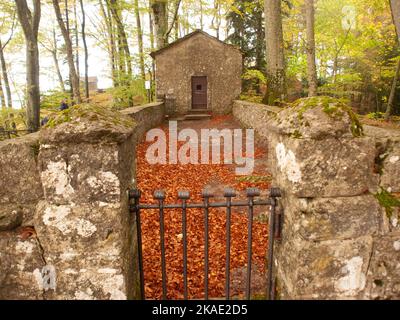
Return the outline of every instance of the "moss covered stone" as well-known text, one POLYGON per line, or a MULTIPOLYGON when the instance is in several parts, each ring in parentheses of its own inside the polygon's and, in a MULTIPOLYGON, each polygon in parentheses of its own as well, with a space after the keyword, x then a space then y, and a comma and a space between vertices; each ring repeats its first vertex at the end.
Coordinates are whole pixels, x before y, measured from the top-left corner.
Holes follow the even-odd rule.
POLYGON ((88 143, 113 142, 125 141, 128 137, 132 135, 136 124, 132 118, 117 111, 113 111, 107 108, 92 104, 81 104, 60 112, 48 120, 48 124, 40 131, 40 141, 43 143, 72 143, 84 142, 88 143))
POLYGON ((131 127, 134 125, 134 121, 118 112, 99 106, 92 104, 82 104, 71 107, 56 114, 51 117, 45 127, 49 128, 53 128, 63 123, 69 123, 74 122, 85 121, 96 122, 104 124, 108 123, 111 125, 119 125, 127 127, 131 127))
POLYGON ((331 137, 338 138, 344 136, 360 137, 363 136, 363 128, 357 116, 347 104, 343 100, 322 96, 316 97, 302 98, 289 105, 278 113, 276 119, 272 119, 272 128, 275 128, 280 134, 284 134, 296 139, 323 139, 327 137, 331 137))
POLYGON ((396 207, 400 207, 400 199, 396 198, 394 195, 387 191, 383 189, 381 189, 375 196, 379 202, 381 206, 385 209, 388 218, 391 218, 396 207))
POLYGON ((304 113, 309 110, 317 108, 321 108, 325 114, 335 120, 342 120, 346 114, 351 120, 351 131, 354 137, 358 137, 363 135, 363 129, 362 125, 357 116, 353 111, 346 103, 344 99, 338 99, 326 96, 315 96, 317 97, 301 98, 288 106, 293 109, 298 114, 298 118, 301 122, 300 123, 305 126, 310 126, 310 123, 308 121, 304 121, 304 113))

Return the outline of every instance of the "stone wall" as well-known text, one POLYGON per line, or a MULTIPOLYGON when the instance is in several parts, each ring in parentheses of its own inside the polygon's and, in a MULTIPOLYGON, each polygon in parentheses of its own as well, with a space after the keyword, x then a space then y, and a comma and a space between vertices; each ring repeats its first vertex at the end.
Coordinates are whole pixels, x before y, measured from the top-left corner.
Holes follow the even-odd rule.
POLYGON ((135 217, 128 213, 127 189, 135 185, 135 145, 147 129, 160 124, 164 117, 162 104, 155 104, 125 111, 129 116, 112 112, 97 113, 90 109, 83 112, 71 113, 71 121, 58 123, 38 133, 11 140, 0 142, 0 299, 131 299, 139 297, 135 217))
POLYGON ((131 108, 125 109, 121 111, 123 114, 127 115, 133 119, 136 123, 135 134, 137 141, 144 137, 146 132, 150 129, 156 127, 164 121, 165 117, 165 106, 164 102, 159 101, 141 106, 136 106, 131 108))
POLYGON ((266 122, 274 116, 281 110, 279 107, 271 106, 244 101, 240 100, 235 100, 233 104, 232 113, 234 117, 238 120, 243 128, 251 128, 255 130, 255 135, 261 144, 267 145, 269 131, 266 126, 266 122))
POLYGON ((281 201, 284 211, 284 221, 282 239, 276 245, 275 267, 277 280, 278 294, 281 299, 400 299, 400 231, 398 227, 399 208, 391 208, 391 218, 376 195, 382 192, 382 187, 389 192, 400 192, 400 165, 399 133, 365 126, 365 135, 359 135, 359 126, 348 109, 321 100, 311 106, 307 102, 274 114, 272 108, 249 103, 235 102, 233 114, 244 126, 254 128, 260 137, 268 138, 269 152, 269 166, 274 178, 273 184, 284 191, 281 201))

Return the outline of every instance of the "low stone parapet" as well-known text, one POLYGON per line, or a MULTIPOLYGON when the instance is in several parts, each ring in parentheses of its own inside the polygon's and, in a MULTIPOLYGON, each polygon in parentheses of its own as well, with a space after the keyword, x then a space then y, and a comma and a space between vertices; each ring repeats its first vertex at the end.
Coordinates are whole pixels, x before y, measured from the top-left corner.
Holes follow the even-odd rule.
POLYGON ((301 100, 286 108, 278 109, 251 103, 235 102, 233 115, 245 126, 254 128, 259 136, 268 140, 268 168, 273 176, 273 185, 282 189, 281 204, 284 210, 284 221, 281 240, 276 244, 275 266, 278 296, 282 299, 400 299, 400 254, 399 201, 397 207, 393 192, 400 192, 400 165, 399 132, 365 126, 363 127, 351 109, 338 100, 326 97, 315 97, 301 100))
POLYGON ((136 184, 135 151, 136 144, 149 129, 160 124, 164 118, 162 104, 154 104, 119 113, 91 105, 84 105, 71 108, 52 118, 40 132, 15 139, 0 142, 0 299, 130 299, 139 298, 137 251, 135 217, 129 213, 127 191, 136 184))

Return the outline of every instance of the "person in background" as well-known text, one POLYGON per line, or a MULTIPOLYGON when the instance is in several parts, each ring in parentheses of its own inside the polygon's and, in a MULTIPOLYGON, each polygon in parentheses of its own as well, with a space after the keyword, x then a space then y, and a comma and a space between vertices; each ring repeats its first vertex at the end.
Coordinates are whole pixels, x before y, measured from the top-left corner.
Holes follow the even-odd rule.
POLYGON ((46 125, 47 124, 49 120, 48 116, 44 117, 41 121, 41 125, 42 127, 46 125))
POLYGON ((59 108, 60 112, 61 111, 68 109, 69 107, 66 101, 66 99, 63 99, 59 108))

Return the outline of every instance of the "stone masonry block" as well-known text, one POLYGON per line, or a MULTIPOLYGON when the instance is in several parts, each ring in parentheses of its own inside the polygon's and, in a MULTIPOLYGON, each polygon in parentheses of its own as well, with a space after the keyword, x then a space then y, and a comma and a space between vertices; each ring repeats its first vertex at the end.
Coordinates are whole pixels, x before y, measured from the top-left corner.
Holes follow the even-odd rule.
POLYGON ((356 299, 362 297, 366 286, 367 274, 373 243, 372 237, 367 236, 348 240, 335 240, 312 242, 303 240, 298 237, 293 237, 289 239, 284 239, 282 245, 277 254, 276 258, 279 262, 278 276, 278 280, 281 287, 282 299, 356 299))
POLYGON ((375 148, 370 138, 329 138, 322 141, 309 139, 299 139, 273 135, 269 142, 269 161, 275 181, 286 193, 301 198, 355 196, 364 194, 371 190, 376 192, 378 184, 378 178, 374 171, 375 148))
POLYGON ((391 300, 395 299, 400 301, 400 235, 390 235, 386 236, 374 237, 374 251, 371 260, 367 283, 367 289, 366 298, 370 299, 391 300))
MULTIPOLYGON (((365 195, 353 197, 325 198, 306 199, 292 198, 284 199, 285 217, 285 222, 284 227, 296 232, 302 239, 311 241, 336 240, 355 238, 378 233, 382 216, 382 212, 378 202, 373 195, 365 195)), ((284 232, 289 231, 284 228, 284 232)))

